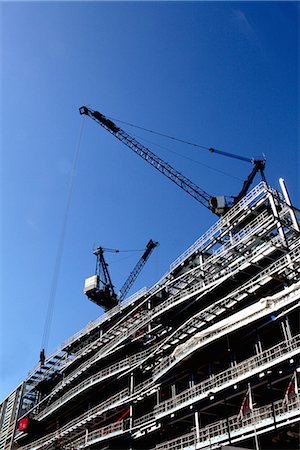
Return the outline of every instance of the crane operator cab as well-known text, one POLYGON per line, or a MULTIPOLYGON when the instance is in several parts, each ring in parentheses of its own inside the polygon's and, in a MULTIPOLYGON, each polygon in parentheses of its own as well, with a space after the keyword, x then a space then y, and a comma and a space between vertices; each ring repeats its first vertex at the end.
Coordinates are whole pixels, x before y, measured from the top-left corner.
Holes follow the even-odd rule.
POLYGON ((229 209, 227 204, 225 196, 214 196, 216 197, 211 197, 209 202, 211 209, 216 215, 221 216, 229 209))

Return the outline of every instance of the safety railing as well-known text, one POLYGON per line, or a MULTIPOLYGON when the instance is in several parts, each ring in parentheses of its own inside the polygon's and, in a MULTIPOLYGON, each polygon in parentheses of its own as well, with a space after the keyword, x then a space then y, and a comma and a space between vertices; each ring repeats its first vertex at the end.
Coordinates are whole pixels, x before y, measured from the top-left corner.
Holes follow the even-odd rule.
POLYGON ((150 354, 150 348, 132 356, 126 358, 102 370, 98 373, 88 378, 69 390, 56 401, 49 406, 49 403, 54 396, 62 389, 66 387, 69 383, 67 378, 57 385, 50 395, 42 400, 35 408, 38 411, 37 420, 43 420, 45 416, 49 414, 74 397, 86 389, 103 380, 130 367, 133 367, 145 359, 150 354))
POLYGON ((47 447, 55 438, 56 434, 56 432, 53 432, 47 435, 47 436, 34 441, 31 443, 30 444, 19 447, 20 449, 21 450, 36 450, 47 447))
POLYGON ((273 365, 294 355, 300 353, 300 333, 290 340, 282 342, 264 351, 260 354, 254 356, 222 372, 218 373, 196 385, 165 401, 156 406, 154 410, 156 419, 165 414, 169 414, 173 410, 181 408, 201 399, 207 397, 208 393, 215 392, 224 389, 225 386, 236 383, 240 380, 267 369, 273 365))
MULTIPOLYGON (((226 277, 233 276, 237 272, 244 266, 248 264, 254 256, 254 253, 247 258, 243 258, 237 257, 235 264, 230 264, 230 266, 224 266, 224 268, 216 273, 209 271, 205 271, 205 275, 202 280, 192 283, 185 288, 180 290, 175 294, 171 296, 166 300, 157 306, 152 310, 153 315, 157 315, 158 312, 166 310, 170 305, 175 304, 179 301, 184 298, 188 299, 192 295, 203 290, 209 288, 215 281, 215 283, 223 281, 226 277)), ((192 275, 195 279, 199 278, 203 272, 203 269, 197 268, 192 275)))
MULTIPOLYGON (((40 369, 40 364, 33 368, 28 374, 26 382, 30 382, 29 389, 34 389, 39 383, 43 379, 62 368, 66 367, 73 362, 75 358, 83 354, 86 350, 85 348, 79 351, 75 356, 71 354, 70 355, 64 354, 64 349, 74 342, 93 330, 106 321, 138 299, 144 296, 147 292, 148 288, 144 287, 124 301, 119 305, 118 305, 111 310, 104 314, 94 321, 87 324, 87 326, 71 337, 67 340, 54 351, 52 355, 47 358, 44 368, 40 369), (51 365, 47 370, 46 366, 49 361, 51 365)), ((99 346, 102 345, 102 339, 99 339, 99 346)))
MULTIPOLYGON (((170 306, 175 304, 181 300, 186 299, 197 293, 199 294, 203 291, 213 287, 213 283, 218 284, 224 281, 226 278, 234 276, 242 267, 250 263, 254 255, 252 255, 247 258, 238 260, 234 266, 227 267, 222 274, 207 273, 205 279, 197 282, 193 283, 185 289, 183 289, 154 308, 152 311, 153 316, 157 315, 158 312, 162 312, 170 306)), ((254 279, 261 279, 266 276, 267 272, 269 274, 278 270, 283 270, 283 266, 285 265, 285 267, 290 264, 290 260, 288 256, 284 256, 273 263, 266 269, 261 271, 254 279)), ((296 260, 300 255, 300 248, 290 251, 290 257, 296 260)), ((194 276, 197 276, 198 272, 195 272, 194 276)), ((247 287, 252 287, 249 283, 247 287)), ((300 242, 298 239, 298 246, 300 242)), ((254 280, 252 284, 254 285, 254 280)))
POLYGON ((90 409, 85 413, 80 416, 69 422, 63 427, 58 430, 58 434, 61 435, 68 434, 64 432, 69 432, 89 422, 95 418, 103 413, 103 412, 127 401, 129 397, 129 390, 130 389, 126 388, 102 402, 98 405, 90 409))
POLYGON ((187 343, 179 345, 178 347, 173 355, 170 355, 162 360, 159 364, 156 365, 154 373, 154 379, 156 379, 181 360, 202 346, 206 345, 214 340, 239 328, 262 317, 270 312, 276 311, 292 301, 296 301, 300 296, 300 289, 298 286, 295 290, 285 295, 283 290, 281 299, 274 295, 273 301, 271 296, 260 301, 261 308, 251 314, 247 315, 244 319, 240 318, 235 324, 230 322, 226 325, 224 324, 221 329, 217 329, 203 336, 193 336, 187 343), (261 302, 265 299, 265 303, 261 302))
POLYGON ((126 334, 133 324, 137 322, 139 318, 143 317, 146 313, 144 311, 140 311, 133 322, 132 317, 127 317, 127 320, 121 322, 114 325, 106 332, 97 339, 87 345, 78 351, 74 355, 74 360, 78 361, 79 359, 96 350, 97 348, 102 347, 102 350, 105 346, 113 344, 111 343, 120 335, 124 336, 124 331, 126 334))
MULTIPOLYGON (((191 335, 190 330, 194 328, 198 329, 202 326, 207 325, 207 322, 216 316, 218 316, 227 309, 245 298, 247 292, 256 290, 254 289, 255 285, 257 288, 272 276, 280 269, 281 272, 290 264, 291 258, 295 260, 299 257, 296 249, 290 253, 290 257, 285 256, 280 259, 279 262, 274 262, 249 281, 243 284, 225 297, 206 308, 186 322, 167 338, 170 342, 174 340, 184 333, 191 335)), ((251 260, 256 258, 261 252, 267 251, 268 245, 267 245, 253 252, 250 257, 242 261, 238 262, 238 266, 241 265, 248 264, 251 260)), ((293 243, 300 246, 300 240, 296 241, 293 243)), ((269 245, 274 245, 277 243, 273 241, 269 245)), ((274 240, 278 241, 278 236, 274 240)))
POLYGON ((60 428, 54 433, 52 433, 32 443, 31 446, 25 446, 23 450, 29 450, 41 448, 53 442, 62 437, 66 436, 75 430, 79 430, 91 421, 108 410, 127 403, 131 399, 133 399, 138 396, 141 391, 146 390, 153 383, 151 378, 139 384, 135 387, 134 393, 130 396, 129 388, 126 388, 97 405, 60 428))
POLYGON ((69 422, 64 426, 59 429, 55 432, 50 434, 39 440, 34 442, 29 446, 25 446, 23 450, 28 450, 41 448, 53 442, 62 437, 66 436, 75 430, 80 428, 84 426, 91 421, 105 412, 105 411, 125 402, 129 397, 129 389, 127 388, 116 394, 100 404, 92 408, 85 413, 76 418, 69 422))
MULTIPOLYGON (((131 296, 126 299, 120 304, 116 306, 109 311, 105 313, 95 320, 90 322, 82 329, 65 341, 46 359, 45 363, 52 362, 52 358, 59 357, 55 368, 52 363, 50 369, 52 374, 54 370, 58 370, 59 366, 64 366, 67 362, 72 360, 72 357, 68 358, 64 357, 63 353, 66 347, 78 340, 86 334, 90 332, 106 321, 110 319, 116 314, 147 293, 148 289, 147 287, 143 287, 138 291, 131 296)), ((28 374, 27 379, 28 381, 35 373, 40 371, 40 365, 36 365, 28 374)))
MULTIPOLYGON (((221 246, 216 250, 214 250, 211 256, 207 258, 203 266, 204 271, 206 266, 210 265, 214 265, 225 256, 228 261, 229 252, 235 249, 238 249, 241 245, 246 246, 249 240, 253 241, 255 238, 254 234, 259 236, 263 230, 264 235, 275 222, 274 217, 266 210, 250 223, 239 232, 233 235, 226 243, 221 246)), ((288 208, 284 208, 286 209, 279 214, 282 219, 288 212, 288 208)), ((240 256, 238 252, 232 253, 231 258, 237 258, 240 256)), ((277 236, 277 241, 284 244, 281 237, 277 236)), ((273 242, 275 242, 275 238, 273 238, 273 242)))
POLYGON ((138 427, 143 425, 148 422, 154 421, 156 416, 155 415, 154 411, 151 412, 138 418, 134 419, 133 424, 134 427, 138 427))
POLYGON ((34 367, 28 374, 25 382, 27 386, 27 390, 30 391, 34 389, 40 382, 40 381, 52 376, 52 374, 58 371, 70 361, 72 360, 72 356, 67 354, 60 351, 54 353, 49 357, 47 359, 43 367, 39 364, 34 367), (47 366, 48 363, 51 366, 47 366))
MULTIPOLYGON (((254 232, 257 237, 265 234, 276 225, 276 219, 265 209, 261 214, 243 228, 239 233, 230 235, 230 239, 216 250, 200 265, 177 278, 167 286, 181 287, 185 283, 187 284, 195 279, 203 278, 204 283, 209 281, 208 276, 221 276, 234 270, 242 266, 244 260, 249 262, 254 254, 263 246, 263 242, 254 249, 251 246, 251 252, 246 259, 246 255, 247 246, 255 241, 254 232), (242 250, 242 254, 237 250, 242 250)), ((275 238, 269 240, 275 245, 280 244, 281 247, 286 247, 286 244, 278 234, 275 238)), ((280 215, 281 221, 288 213, 288 208, 281 208, 280 215)))
POLYGON ((246 435, 250 437, 263 428, 274 429, 277 424, 282 424, 295 418, 300 419, 299 396, 294 397, 287 405, 281 400, 273 403, 253 410, 254 411, 240 420, 236 415, 211 424, 199 429, 198 434, 196 429, 192 432, 174 439, 156 445, 155 450, 181 450, 190 448, 201 449, 208 448, 213 449, 218 447, 223 443, 232 441, 237 442, 246 435))
POLYGON ((177 267, 185 260, 195 252, 200 250, 219 233, 221 233, 224 228, 228 228, 232 220, 241 210, 245 210, 245 207, 251 204, 262 194, 267 194, 267 186, 265 182, 261 182, 256 186, 236 205, 229 210, 227 214, 218 221, 205 233, 191 246, 174 261, 170 266, 170 271, 174 270, 177 267))
POLYGON ((84 448, 88 446, 98 442, 112 437, 118 434, 122 434, 125 432, 129 432, 128 422, 125 420, 119 422, 105 426, 93 431, 89 431, 87 430, 83 436, 77 439, 72 441, 69 448, 84 448))
POLYGON ((40 421, 46 417, 61 406, 75 397, 80 393, 111 375, 118 373, 126 368, 130 367, 129 362, 129 358, 118 363, 113 366, 115 367, 111 367, 111 372, 107 369, 85 380, 62 396, 56 401, 51 404, 51 406, 46 407, 46 403, 44 403, 45 407, 43 409, 41 404, 39 404, 39 413, 35 418, 40 421))
POLYGON ((143 287, 138 291, 113 308, 109 311, 105 313, 95 320, 90 322, 81 330, 75 334, 65 341, 59 348, 63 349, 71 344, 100 325, 106 321, 110 319, 116 314, 123 310, 126 307, 147 293, 148 289, 147 287, 143 287))

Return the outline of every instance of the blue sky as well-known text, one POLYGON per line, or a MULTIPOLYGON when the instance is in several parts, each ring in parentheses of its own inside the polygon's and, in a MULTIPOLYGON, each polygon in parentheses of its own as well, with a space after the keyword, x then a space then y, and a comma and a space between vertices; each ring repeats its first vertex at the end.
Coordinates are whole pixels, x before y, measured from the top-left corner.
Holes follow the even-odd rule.
MULTIPOLYGON (((82 119, 77 109, 82 105, 89 105, 107 115, 186 140, 251 157, 265 153, 267 160, 266 177, 271 186, 278 187, 278 177, 285 178, 293 200, 299 207, 299 3, 285 2, 177 2, 74 2, 1 2, 1 10, 1 324, 1 399, 9 393, 38 361, 47 306, 68 191, 69 177, 82 119)), ((93 274, 95 265, 92 249, 98 245, 121 249, 141 249, 150 238, 161 242, 136 283, 135 289, 151 284, 167 271, 170 263, 202 234, 216 219, 211 213, 149 166, 90 119, 86 117, 73 190, 49 343, 47 353, 100 314, 101 310, 85 298, 82 292, 84 279, 93 274)), ((251 169, 250 165, 124 127, 130 133, 152 142, 151 149, 186 175, 211 195, 237 193, 251 169)), ((112 277, 116 288, 120 288, 140 254, 108 255, 112 277)))

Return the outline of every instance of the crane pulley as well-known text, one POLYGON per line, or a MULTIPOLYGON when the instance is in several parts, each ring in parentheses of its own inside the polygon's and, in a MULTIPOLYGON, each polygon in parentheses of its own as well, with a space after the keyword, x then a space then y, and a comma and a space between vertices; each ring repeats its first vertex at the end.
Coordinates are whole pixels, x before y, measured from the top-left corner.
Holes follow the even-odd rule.
POLYGON ((80 114, 89 116, 104 128, 112 134, 150 164, 203 205, 214 213, 219 216, 223 215, 227 210, 241 199, 247 192, 256 174, 260 172, 264 180, 264 175, 265 159, 251 159, 219 150, 210 148, 209 151, 225 156, 242 160, 254 164, 254 168, 243 185, 242 189, 238 195, 233 197, 229 200, 223 196, 211 196, 186 177, 139 142, 119 127, 112 121, 99 112, 91 109, 85 106, 79 108, 80 114))
POLYGON ((108 268, 108 265, 104 257, 104 252, 114 252, 118 254, 119 250, 102 248, 104 247, 99 247, 93 252, 96 256, 97 260, 96 267, 96 274, 93 276, 85 280, 84 292, 91 301, 102 307, 107 311, 123 301, 148 259, 154 248, 159 244, 150 239, 143 254, 131 272, 117 295, 114 289, 108 268))

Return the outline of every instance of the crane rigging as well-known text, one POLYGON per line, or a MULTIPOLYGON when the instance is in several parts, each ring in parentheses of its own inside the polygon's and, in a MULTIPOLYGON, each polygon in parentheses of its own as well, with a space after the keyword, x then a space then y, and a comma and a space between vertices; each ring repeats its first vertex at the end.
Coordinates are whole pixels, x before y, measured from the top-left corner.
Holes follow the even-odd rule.
POLYGON ((219 216, 223 215, 228 209, 239 201, 247 192, 256 174, 260 172, 263 180, 265 180, 264 172, 265 164, 265 159, 252 159, 244 157, 212 148, 209 149, 210 152, 252 163, 254 166, 248 177, 244 182, 241 190, 238 195, 229 200, 223 196, 211 196, 193 182, 155 154, 119 127, 111 120, 99 112, 91 109, 85 106, 79 108, 80 114, 89 116, 105 129, 130 148, 141 157, 194 198, 204 206, 219 216))
POLYGON ((110 252, 119 253, 119 250, 99 247, 93 252, 96 256, 97 260, 96 267, 96 273, 94 276, 90 277, 85 280, 84 292, 91 301, 102 307, 107 311, 123 301, 148 259, 154 248, 158 246, 158 242, 155 242, 151 239, 150 239, 143 254, 136 264, 117 295, 115 291, 108 268, 108 265, 104 257, 104 252, 110 252))

